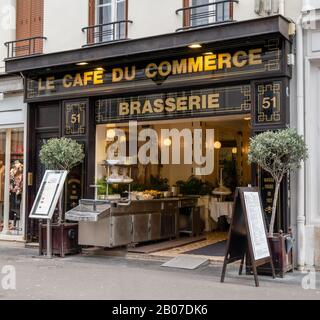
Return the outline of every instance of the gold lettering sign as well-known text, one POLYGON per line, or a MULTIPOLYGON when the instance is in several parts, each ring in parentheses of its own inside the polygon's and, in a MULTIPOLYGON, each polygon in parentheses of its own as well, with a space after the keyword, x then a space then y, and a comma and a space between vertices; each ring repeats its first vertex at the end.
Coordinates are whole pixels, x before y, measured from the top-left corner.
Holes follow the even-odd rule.
POLYGON ((238 86, 223 87, 212 89, 204 89, 198 90, 177 92, 168 94, 155 94, 125 98, 116 98, 97 100, 96 117, 98 123, 107 123, 112 121, 119 122, 123 122, 136 119, 141 121, 153 119, 164 119, 198 116, 212 115, 218 113, 238 112, 239 113, 249 113, 251 109, 251 88, 250 85, 238 86))
MULTIPOLYGON (((180 87, 184 85, 191 87, 195 84, 201 83, 207 87, 216 82, 226 82, 230 79, 240 81, 248 81, 259 78, 268 74, 275 77, 280 77, 286 75, 283 60, 285 56, 283 50, 283 40, 279 38, 262 39, 250 46, 236 45, 228 49, 215 47, 214 50, 208 46, 205 52, 187 52, 181 56, 174 55, 170 56, 165 56, 161 59, 156 59, 144 61, 140 59, 134 63, 107 65, 100 65, 96 68, 91 68, 87 70, 78 69, 64 73, 47 74, 39 77, 28 77, 26 87, 26 100, 30 102, 45 98, 66 98, 70 96, 80 97, 84 94, 99 94, 104 95, 109 93, 116 94, 149 91, 162 87, 166 90, 174 88, 175 84, 180 87)), ((168 100, 167 108, 177 108, 182 110, 189 107, 182 101, 178 101, 178 106, 173 106, 174 101, 168 100)), ((157 101, 153 106, 153 112, 161 113, 165 107, 164 101, 157 101)), ((198 108, 198 97, 188 103, 198 108)), ((144 111, 148 112, 151 107, 147 106, 144 111)), ((201 108, 204 106, 201 101, 201 108)))
MULTIPOLYGON (((153 79, 159 76, 162 77, 167 77, 170 75, 176 75, 190 73, 213 72, 217 70, 229 69, 233 67, 240 68, 247 66, 262 64, 262 49, 260 48, 244 51, 238 51, 233 54, 227 53, 204 55, 176 60, 168 61, 166 60, 159 63, 148 63, 143 72, 148 79, 153 79)), ((67 89, 74 87, 85 87, 91 85, 99 85, 104 84, 104 70, 95 70, 81 73, 76 73, 75 75, 67 74, 63 76, 62 83, 63 87, 67 89)), ((118 83, 124 81, 131 81, 136 80, 137 71, 137 67, 135 65, 128 67, 116 67, 111 69, 111 83, 118 83)), ((46 91, 55 90, 55 76, 50 76, 45 79, 39 78, 38 81, 38 91, 46 91)))

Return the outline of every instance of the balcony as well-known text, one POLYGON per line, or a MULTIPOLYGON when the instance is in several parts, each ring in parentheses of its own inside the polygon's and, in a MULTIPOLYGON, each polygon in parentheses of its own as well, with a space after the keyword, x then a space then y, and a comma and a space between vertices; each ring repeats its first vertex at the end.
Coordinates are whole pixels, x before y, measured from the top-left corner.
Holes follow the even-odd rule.
POLYGON ((6 42, 4 44, 7 48, 7 59, 26 56, 41 54, 43 51, 43 41, 47 39, 46 37, 38 36, 34 37, 22 39, 6 42))
POLYGON ((89 46, 97 44, 112 42, 122 40, 127 40, 127 34, 128 24, 134 22, 130 20, 122 20, 120 21, 90 26, 83 28, 82 27, 82 31, 86 33, 86 40, 87 44, 83 46, 89 46))
POLYGON ((183 13, 183 22, 184 26, 176 30, 176 32, 193 29, 195 28, 208 26, 226 23, 234 21, 233 16, 233 3, 239 3, 239 0, 222 0, 211 3, 193 6, 181 8, 176 10, 176 14, 183 13))

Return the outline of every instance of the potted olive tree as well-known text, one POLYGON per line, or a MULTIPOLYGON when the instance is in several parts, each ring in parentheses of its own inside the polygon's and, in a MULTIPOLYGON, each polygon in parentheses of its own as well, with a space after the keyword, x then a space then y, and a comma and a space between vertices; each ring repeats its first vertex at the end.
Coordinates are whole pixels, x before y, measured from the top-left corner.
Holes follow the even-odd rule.
POLYGON ((288 242, 291 237, 286 237, 280 229, 278 233, 274 233, 274 229, 280 186, 285 175, 299 168, 301 164, 307 157, 307 149, 303 137, 298 134, 295 129, 289 128, 287 129, 279 130, 274 132, 268 131, 260 134, 250 139, 250 149, 248 157, 250 163, 255 163, 260 167, 271 175, 274 180, 275 184, 271 218, 268 230, 268 237, 273 257, 274 265, 282 277, 286 271, 285 265, 285 261, 288 261, 288 242))
MULTIPOLYGON (((41 163, 49 170, 65 170, 69 173, 72 168, 83 162, 85 156, 82 146, 74 140, 66 138, 53 138, 43 145, 40 151, 39 156, 41 163)), ((52 232, 53 246, 52 248, 53 252, 62 256, 66 253, 78 252, 77 235, 77 225, 64 223, 64 215, 62 203, 63 199, 62 195, 59 200, 59 206, 58 204, 59 214, 58 222, 52 226, 52 232)), ((40 229, 40 250, 46 246, 45 236, 45 232, 42 232, 42 226, 40 229)))

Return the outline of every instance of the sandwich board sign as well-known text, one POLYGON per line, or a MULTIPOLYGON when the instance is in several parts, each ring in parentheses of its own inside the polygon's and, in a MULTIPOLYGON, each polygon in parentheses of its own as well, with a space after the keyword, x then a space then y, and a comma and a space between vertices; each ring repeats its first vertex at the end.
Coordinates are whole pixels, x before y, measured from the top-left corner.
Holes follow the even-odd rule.
POLYGON ((42 219, 51 220, 58 202, 60 196, 62 192, 67 175, 67 171, 53 170, 47 170, 45 173, 32 208, 30 213, 29 218, 42 219))
POLYGON ((224 282, 227 265, 240 260, 241 262, 239 272, 241 276, 245 258, 249 260, 247 264, 251 266, 254 275, 255 285, 259 286, 257 271, 258 266, 270 263, 272 271, 273 278, 275 278, 274 268, 270 248, 268 241, 265 220, 264 218, 260 193, 258 188, 237 188, 233 206, 233 213, 231 222, 221 278, 221 282, 224 282))

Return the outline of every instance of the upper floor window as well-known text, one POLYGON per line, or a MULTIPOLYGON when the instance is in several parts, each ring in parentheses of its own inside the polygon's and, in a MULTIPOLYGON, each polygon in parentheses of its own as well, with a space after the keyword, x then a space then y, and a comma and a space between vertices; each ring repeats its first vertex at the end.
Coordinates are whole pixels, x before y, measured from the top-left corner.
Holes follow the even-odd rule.
POLYGON ((190 27, 194 27, 199 26, 212 24, 221 22, 232 21, 232 1, 216 0, 189 0, 188 4, 191 8, 189 11, 189 23, 190 27))
POLYGON ((124 39, 126 36, 126 28, 127 24, 124 22, 126 19, 126 0, 96 0, 96 25, 102 25, 99 31, 100 31, 99 42, 111 41, 115 40, 124 39))

